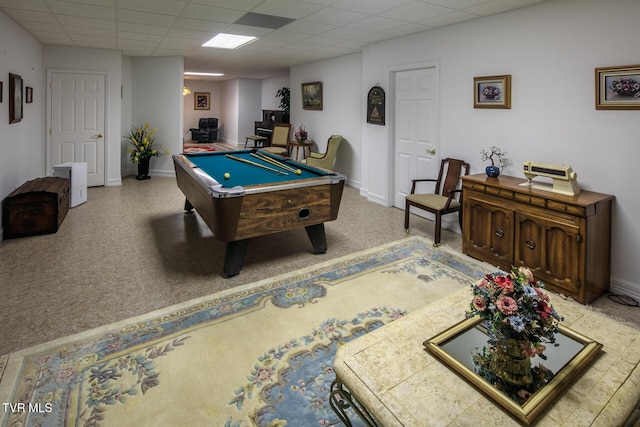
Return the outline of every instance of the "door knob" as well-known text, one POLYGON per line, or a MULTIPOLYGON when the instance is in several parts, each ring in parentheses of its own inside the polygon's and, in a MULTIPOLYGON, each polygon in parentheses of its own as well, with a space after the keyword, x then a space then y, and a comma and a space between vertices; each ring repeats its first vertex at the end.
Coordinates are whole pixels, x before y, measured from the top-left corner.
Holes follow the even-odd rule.
POLYGON ((103 134, 101 133, 98 134, 93 136, 93 138, 98 139, 99 139, 103 138, 103 134))
POLYGON ((426 150, 427 154, 434 155, 436 154, 436 150, 434 149, 428 149, 426 150))

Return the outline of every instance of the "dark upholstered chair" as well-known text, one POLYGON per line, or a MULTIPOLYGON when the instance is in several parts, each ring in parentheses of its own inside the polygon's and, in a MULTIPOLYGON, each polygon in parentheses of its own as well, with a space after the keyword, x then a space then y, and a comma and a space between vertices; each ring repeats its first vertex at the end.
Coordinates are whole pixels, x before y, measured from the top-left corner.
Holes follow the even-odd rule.
POLYGON ((441 237, 441 216, 449 213, 458 212, 460 225, 461 225, 461 215, 462 209, 460 197, 462 190, 458 188, 461 176, 469 174, 470 165, 466 161, 450 158, 446 158, 441 161, 439 174, 437 179, 412 179, 411 193, 406 196, 405 217, 405 229, 408 234, 409 230, 410 207, 413 206, 417 208, 435 214, 434 246, 440 245, 441 237), (435 182, 434 193, 416 193, 416 185, 420 182, 435 182))
POLYGON ((198 142, 214 142, 217 140, 218 132, 218 118, 200 118, 198 128, 191 128, 192 140, 198 142))

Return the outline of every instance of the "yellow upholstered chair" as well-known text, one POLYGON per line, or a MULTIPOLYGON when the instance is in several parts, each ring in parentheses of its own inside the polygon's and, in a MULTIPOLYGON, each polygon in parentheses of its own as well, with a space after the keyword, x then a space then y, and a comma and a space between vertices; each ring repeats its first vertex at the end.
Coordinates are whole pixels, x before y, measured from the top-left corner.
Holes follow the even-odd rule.
POLYGON ((413 206, 416 208, 427 211, 435 215, 434 247, 440 244, 441 237, 441 215, 451 213, 458 212, 460 225, 461 225, 461 215, 462 209, 460 197, 456 198, 457 195, 461 194, 461 189, 458 189, 462 175, 468 175, 470 166, 466 161, 450 158, 446 158, 441 161, 439 174, 437 179, 413 179, 410 194, 406 196, 405 215, 404 223, 406 232, 409 233, 409 227, 410 207, 413 206), (416 185, 420 182, 435 182, 434 193, 416 193, 416 185))
POLYGON ((322 169, 332 170, 334 166, 338 150, 343 140, 342 135, 333 135, 328 139, 326 153, 310 152, 310 156, 303 160, 302 162, 314 167, 324 168, 322 169))
POLYGON ((274 126, 270 147, 263 148, 263 151, 266 151, 270 153, 284 156, 289 157, 289 149, 288 145, 290 138, 291 124, 277 123, 274 126))

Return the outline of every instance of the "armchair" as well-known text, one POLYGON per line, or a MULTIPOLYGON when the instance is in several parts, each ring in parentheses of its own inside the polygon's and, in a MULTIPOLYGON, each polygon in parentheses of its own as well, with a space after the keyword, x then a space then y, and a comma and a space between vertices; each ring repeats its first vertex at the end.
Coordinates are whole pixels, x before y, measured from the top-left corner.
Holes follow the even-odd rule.
POLYGON ((333 169, 335 163, 336 155, 343 139, 342 135, 332 135, 327 142, 327 148, 325 153, 311 152, 309 157, 303 160, 302 162, 314 167, 318 167, 329 170, 333 169))
POLYGON ((207 142, 205 143, 214 142, 217 140, 218 132, 218 118, 200 118, 198 128, 191 128, 192 140, 198 142, 207 142))

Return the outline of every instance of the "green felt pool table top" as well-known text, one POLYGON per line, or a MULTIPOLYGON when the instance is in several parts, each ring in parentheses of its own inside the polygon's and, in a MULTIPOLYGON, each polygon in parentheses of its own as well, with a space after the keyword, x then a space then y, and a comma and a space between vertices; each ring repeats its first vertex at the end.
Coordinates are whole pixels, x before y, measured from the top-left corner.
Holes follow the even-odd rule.
POLYGON ((258 154, 263 154, 292 168, 300 171, 300 174, 280 167, 256 157, 252 153, 256 154, 256 150, 238 150, 210 153, 183 154, 187 159, 224 187, 249 186, 279 183, 323 177, 331 174, 331 172, 315 168, 287 159, 283 159, 258 150, 258 154), (279 173, 254 165, 256 164, 282 172, 279 173), (248 164, 247 161, 255 164, 248 164))

